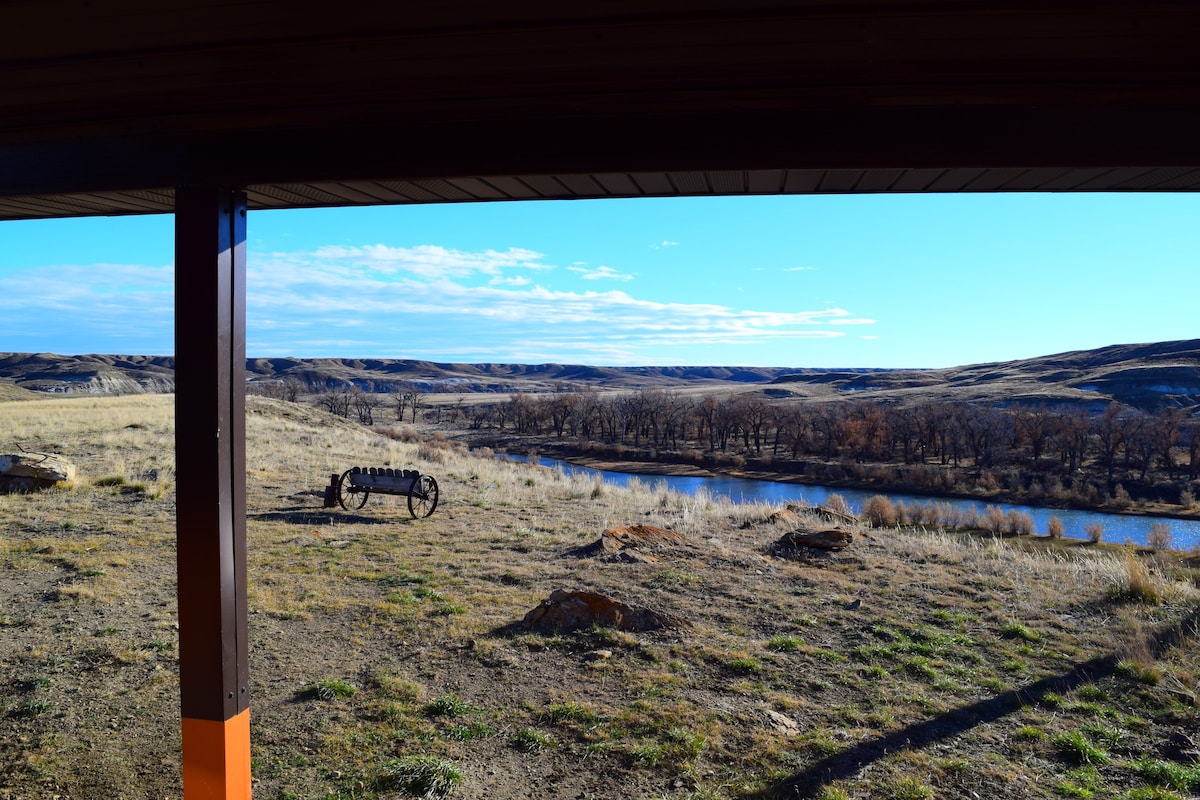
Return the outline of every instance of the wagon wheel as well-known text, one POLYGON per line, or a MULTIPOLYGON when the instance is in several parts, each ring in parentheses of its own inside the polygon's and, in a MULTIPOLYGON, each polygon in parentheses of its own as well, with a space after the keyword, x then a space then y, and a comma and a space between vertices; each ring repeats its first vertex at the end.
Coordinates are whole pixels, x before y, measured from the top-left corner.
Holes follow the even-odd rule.
POLYGON ((338 502, 344 510, 349 510, 361 509, 365 504, 370 494, 369 490, 354 486, 349 479, 352 470, 348 470, 341 475, 338 482, 337 493, 338 502))
POLYGON ((438 503, 439 492, 436 481, 432 476, 422 475, 414 482, 409 494, 407 502, 410 512, 414 518, 427 517, 433 513, 438 503))

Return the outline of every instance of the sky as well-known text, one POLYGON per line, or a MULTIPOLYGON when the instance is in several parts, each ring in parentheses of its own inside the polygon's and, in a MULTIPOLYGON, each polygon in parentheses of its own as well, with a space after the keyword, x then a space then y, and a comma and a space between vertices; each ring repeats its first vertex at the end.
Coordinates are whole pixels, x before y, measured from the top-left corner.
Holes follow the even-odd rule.
MULTIPOLYGON (((567 363, 597 365, 726 365, 832 368, 943 367, 1026 358, 1098 346, 1200 338, 1200 194, 1074 193, 727 197, 485 203, 250 212, 248 221, 247 354, 252 357, 414 358, 440 362, 567 363)), ((174 351, 173 217, 153 216, 0 222, 0 352, 170 354, 174 351)))

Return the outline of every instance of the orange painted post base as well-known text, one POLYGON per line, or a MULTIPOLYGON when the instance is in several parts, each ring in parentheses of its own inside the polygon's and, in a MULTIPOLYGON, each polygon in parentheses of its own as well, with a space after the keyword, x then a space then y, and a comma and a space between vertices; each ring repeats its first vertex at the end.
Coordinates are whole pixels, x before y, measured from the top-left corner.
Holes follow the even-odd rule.
POLYGON ((184 797, 188 800, 251 800, 250 729, 250 715, 248 709, 223 722, 182 718, 182 740, 184 797))

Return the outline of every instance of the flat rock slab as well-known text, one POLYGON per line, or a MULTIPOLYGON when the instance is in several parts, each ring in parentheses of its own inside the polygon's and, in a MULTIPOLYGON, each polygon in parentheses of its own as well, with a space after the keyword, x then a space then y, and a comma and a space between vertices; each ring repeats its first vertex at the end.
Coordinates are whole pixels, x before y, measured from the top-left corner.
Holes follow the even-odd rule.
POLYGON ((815 530, 800 529, 788 532, 775 542, 774 546, 776 553, 784 553, 802 548, 810 548, 826 550, 842 550, 850 546, 853 540, 853 536, 849 531, 839 528, 815 530))
POLYGON ((524 617, 523 624, 532 629, 543 631, 572 631, 599 626, 639 632, 684 625, 682 620, 642 607, 635 607, 599 593, 558 589, 524 617))
POLYGON ((688 545, 688 540, 684 535, 674 531, 646 525, 634 525, 607 529, 603 532, 600 542, 601 548, 604 552, 612 554, 630 550, 672 548, 688 545))
POLYGON ((0 454, 0 491, 29 491, 40 488, 45 488, 62 481, 72 480, 76 474, 76 467, 73 463, 58 455, 41 453, 0 454))
POLYGON ((585 547, 571 551, 570 555, 581 557, 601 555, 613 560, 637 563, 654 563, 658 560, 654 553, 666 553, 693 546, 686 536, 678 532, 653 526, 637 525, 616 527, 605 530, 599 540, 585 547))

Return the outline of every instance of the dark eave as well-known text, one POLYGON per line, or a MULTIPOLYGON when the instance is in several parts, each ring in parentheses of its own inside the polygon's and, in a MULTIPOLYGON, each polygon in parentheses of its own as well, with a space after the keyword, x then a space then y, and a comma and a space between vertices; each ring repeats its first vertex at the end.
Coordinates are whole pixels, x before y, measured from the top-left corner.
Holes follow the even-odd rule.
POLYGON ((502 200, 731 194, 982 191, 1196 191, 1200 180, 1200 3, 1153 0, 1139 4, 1066 0, 857 0, 777 2, 758 0, 628 0, 496 3, 491 0, 380 4, 208 0, 21 0, 5 4, 6 47, 0 49, 0 219, 170 212, 175 186, 218 183, 248 188, 250 208, 502 200))

